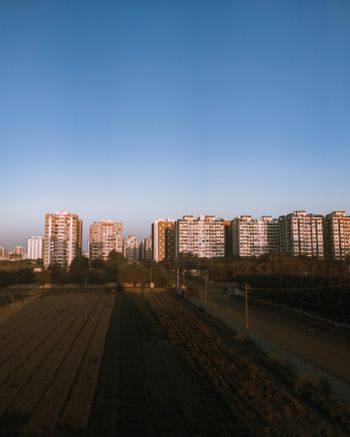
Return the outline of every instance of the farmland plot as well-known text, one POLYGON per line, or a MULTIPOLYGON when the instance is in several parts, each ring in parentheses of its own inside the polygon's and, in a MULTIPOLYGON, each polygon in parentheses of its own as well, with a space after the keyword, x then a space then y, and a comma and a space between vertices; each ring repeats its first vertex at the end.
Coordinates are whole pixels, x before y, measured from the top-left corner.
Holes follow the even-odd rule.
POLYGON ((115 295, 92 292, 63 293, 46 296, 36 300, 15 315, 0 323, 0 435, 50 435, 61 426, 84 427, 88 421, 105 340, 115 295), (78 423, 71 424, 70 408, 75 408, 79 402, 80 410, 78 423), (64 421, 60 416, 66 411, 64 421))

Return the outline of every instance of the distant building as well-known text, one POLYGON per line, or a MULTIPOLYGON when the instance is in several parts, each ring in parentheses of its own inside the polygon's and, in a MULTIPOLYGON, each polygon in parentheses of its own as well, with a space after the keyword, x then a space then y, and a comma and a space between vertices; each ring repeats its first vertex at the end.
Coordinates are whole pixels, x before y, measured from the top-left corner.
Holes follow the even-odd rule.
POLYGON ((157 219, 152 224, 152 240, 153 260, 155 261, 172 260, 175 256, 175 246, 174 221, 170 219, 165 220, 161 219, 157 219))
POLYGON ((212 258, 223 258, 225 255, 225 234, 224 221, 213 216, 205 215, 199 217, 195 217, 191 215, 185 215, 183 218, 176 221, 175 233, 176 251, 176 256, 182 253, 192 254, 199 257, 212 258))
POLYGON ((25 250, 24 246, 19 246, 21 245, 14 247, 12 254, 16 255, 18 258, 16 259, 25 259, 25 250))
POLYGON ((107 259, 111 251, 114 250, 118 253, 122 254, 123 248, 123 235, 122 237, 123 227, 122 223, 110 220, 103 220, 101 221, 94 222, 90 225, 89 234, 89 256, 90 260, 107 259))
POLYGON ((325 216, 325 224, 326 246, 326 254, 328 258, 332 258, 338 260, 343 260, 350 256, 350 216, 345 214, 345 211, 335 211, 325 216))
POLYGON ((0 248, 0 260, 6 260, 8 256, 7 250, 5 248, 1 247, 0 248))
POLYGON ((44 266, 47 267, 51 264, 59 265, 64 268, 68 267, 76 256, 80 256, 82 252, 82 223, 77 214, 71 214, 67 212, 57 212, 52 214, 46 214, 45 219, 44 259, 44 266))
POLYGON ((27 246, 27 258, 33 260, 42 259, 43 257, 43 237, 41 236, 33 236, 29 238, 28 237, 27 246))
POLYGON ((232 252, 234 256, 247 257, 258 257, 273 252, 277 252, 279 248, 279 231, 278 220, 274 219, 270 216, 264 216, 260 219, 255 219, 249 215, 236 217, 232 222, 232 252))
POLYGON ((325 251, 324 236, 324 217, 321 215, 308 214, 304 211, 295 211, 287 215, 279 217, 279 233, 280 251, 292 256, 301 256, 316 257, 320 259, 324 258, 325 251))
POLYGON ((147 238, 145 238, 143 239, 140 244, 139 253, 139 259, 143 261, 151 261, 152 259, 152 238, 151 236, 147 238))
POLYGON ((232 221, 230 220, 224 220, 224 229, 225 249, 225 258, 228 258, 232 256, 233 254, 232 245, 233 247, 232 236, 232 221))
POLYGON ((129 263, 130 262, 137 262, 139 259, 139 249, 140 243, 138 238, 134 236, 127 236, 123 241, 123 255, 129 263))

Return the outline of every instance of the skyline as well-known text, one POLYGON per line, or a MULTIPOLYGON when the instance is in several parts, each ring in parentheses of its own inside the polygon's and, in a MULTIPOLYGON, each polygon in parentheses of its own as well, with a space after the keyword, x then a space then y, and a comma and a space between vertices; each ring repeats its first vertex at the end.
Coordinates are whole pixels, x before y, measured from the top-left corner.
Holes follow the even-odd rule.
POLYGON ((217 3, 186 1, 170 2, 148 1, 120 2, 38 1, 34 3, 2 1, 0 5, 0 48, 4 65, 0 72, 0 140, 2 181, 1 185, 0 246, 12 246, 42 231, 44 212, 60 210, 76 211, 88 226, 92 221, 105 218, 125 222, 125 233, 145 238, 155 217, 180 217, 186 214, 201 215, 204 211, 226 219, 242 214, 278 216, 300 208, 322 214, 341 209, 349 211, 350 113, 350 5, 342 0, 285 2, 256 0, 249 3, 221 1, 217 3))
POLYGON ((215 214, 202 213, 197 215, 192 213, 184 214, 178 217, 172 217, 160 216, 156 218, 154 216, 148 225, 150 232, 143 234, 133 234, 124 230, 129 228, 125 223, 119 220, 109 218, 95 219, 90 222, 86 223, 79 213, 75 211, 58 211, 60 210, 52 211, 44 215, 44 223, 42 229, 37 234, 33 233, 25 237, 21 241, 17 238, 14 243, 9 245, 3 244, 0 239, 0 247, 9 250, 18 246, 22 246, 26 249, 28 240, 34 237, 40 237, 44 238, 45 216, 49 214, 64 214, 77 215, 82 223, 82 246, 84 251, 88 250, 89 232, 90 228, 93 223, 110 222, 122 224, 122 235, 123 239, 130 237, 137 237, 140 241, 151 236, 152 232, 152 224, 159 220, 168 220, 177 221, 186 216, 201 217, 214 217, 217 219, 225 221, 227 220, 232 221, 239 218, 246 217, 251 217, 254 219, 259 219, 265 217, 271 217, 274 219, 278 219, 296 212, 301 212, 306 213, 306 215, 321 216, 325 217, 330 214, 336 212, 345 212, 345 215, 349 216, 346 210, 341 209, 325 212, 327 213, 312 212, 308 210, 297 210, 293 209, 285 213, 276 215, 268 214, 264 214, 259 216, 249 213, 244 213, 229 217, 222 217, 215 214))

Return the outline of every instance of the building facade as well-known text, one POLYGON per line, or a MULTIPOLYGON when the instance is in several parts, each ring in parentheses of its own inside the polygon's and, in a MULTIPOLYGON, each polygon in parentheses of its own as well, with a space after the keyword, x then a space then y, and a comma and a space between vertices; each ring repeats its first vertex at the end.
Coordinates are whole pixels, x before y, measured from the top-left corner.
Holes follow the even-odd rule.
POLYGON ((122 254, 123 250, 123 227, 122 223, 109 220, 101 220, 103 221, 94 222, 90 225, 89 232, 89 256, 90 260, 94 260, 101 259, 106 260, 113 249, 118 253, 122 254))
POLYGON ((41 236, 33 236, 29 238, 28 237, 27 246, 27 258, 30 259, 35 260, 44 258, 43 257, 43 237, 41 236))
POLYGON ((140 243, 138 238, 134 236, 127 236, 123 241, 123 255, 129 263, 130 262, 137 262, 139 259, 139 249, 140 243))
POLYGON ((167 260, 172 260, 175 256, 175 222, 170 219, 156 219, 152 224, 152 256, 153 260, 157 262, 167 260))
POLYGON ((52 264, 61 266, 63 268, 68 268, 75 257, 81 256, 82 250, 82 223, 77 214, 71 214, 67 212, 57 212, 52 214, 46 214, 45 219, 44 257, 44 266, 47 267, 52 264))
POLYGON ((325 253, 324 230, 324 217, 321 215, 308 214, 304 211, 295 211, 287 215, 279 217, 279 236, 280 252, 282 252, 292 256, 299 256, 316 257, 323 260, 325 253))
POLYGON ((139 255, 139 259, 143 261, 151 261, 152 259, 152 238, 151 236, 147 238, 145 238, 143 239, 140 244, 139 255))
POLYGON ((335 211, 325 216, 326 253, 327 257, 338 260, 343 260, 350 256, 350 216, 345 214, 345 211, 335 211))
POLYGON ((195 217, 191 215, 186 215, 181 219, 177 220, 175 228, 176 256, 182 253, 192 254, 199 257, 212 258, 223 258, 225 255, 225 234, 224 221, 213 216, 205 216, 195 217))
POLYGON ((247 257, 257 257, 274 252, 279 251, 279 229, 278 220, 273 218, 270 216, 264 216, 260 219, 256 219, 249 215, 236 217, 232 222, 232 253, 234 256, 247 257))

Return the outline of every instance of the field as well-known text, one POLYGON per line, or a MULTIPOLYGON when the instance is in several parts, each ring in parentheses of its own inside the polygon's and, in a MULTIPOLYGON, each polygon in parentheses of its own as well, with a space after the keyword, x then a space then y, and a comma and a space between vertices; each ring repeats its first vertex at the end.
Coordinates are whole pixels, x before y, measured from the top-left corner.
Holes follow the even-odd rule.
POLYGON ((132 436, 194 436, 213 435, 217 436, 248 435, 350 435, 350 412, 332 400, 327 391, 327 384, 297 378, 261 352, 251 343, 169 292, 112 294, 92 292, 50 293, 34 301, 0 324, 0 435, 47 435, 132 436))
POLYGON ((17 435, 21 433, 37 435, 50 435, 57 429, 83 430, 87 428, 97 380, 99 367, 114 301, 115 295, 97 293, 65 293, 48 295, 36 300, 2 323, 0 327, 0 399, 1 435, 17 435))

